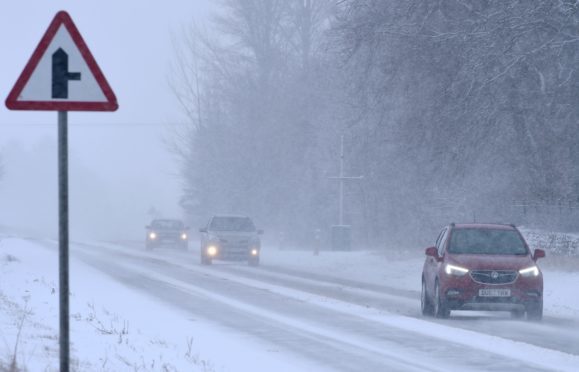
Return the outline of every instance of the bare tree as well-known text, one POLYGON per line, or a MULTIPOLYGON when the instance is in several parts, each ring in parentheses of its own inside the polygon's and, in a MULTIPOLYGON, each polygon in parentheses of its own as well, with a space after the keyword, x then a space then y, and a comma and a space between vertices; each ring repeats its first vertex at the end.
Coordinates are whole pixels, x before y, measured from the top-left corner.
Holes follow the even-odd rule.
POLYGON ((477 212, 483 218, 509 220, 509 206, 513 198, 531 198, 537 200, 573 200, 579 198, 577 175, 576 127, 579 117, 578 107, 569 104, 569 97, 578 93, 576 67, 572 60, 577 59, 578 7, 574 1, 527 1, 387 2, 375 0, 341 2, 341 21, 334 28, 335 44, 351 78, 352 115, 359 113, 355 136, 367 139, 359 154, 360 164, 372 177, 368 179, 372 199, 382 201, 373 220, 382 222, 402 221, 394 230, 401 230, 410 221, 418 226, 445 218, 470 219, 477 212), (389 166, 375 159, 388 159, 389 166))
POLYGON ((172 85, 190 124, 185 130, 175 134, 169 145, 180 158, 184 193, 182 201, 189 213, 200 218, 217 210, 247 213, 267 221, 272 227, 297 230, 309 228, 310 220, 319 218, 320 212, 302 218, 300 210, 312 210, 311 199, 321 190, 314 180, 322 174, 316 156, 316 140, 313 121, 319 109, 315 103, 321 101, 317 93, 322 67, 317 61, 324 28, 328 27, 329 1, 227 0, 222 2, 222 9, 212 24, 212 37, 195 26, 185 30, 182 38, 176 41, 176 58, 172 85))

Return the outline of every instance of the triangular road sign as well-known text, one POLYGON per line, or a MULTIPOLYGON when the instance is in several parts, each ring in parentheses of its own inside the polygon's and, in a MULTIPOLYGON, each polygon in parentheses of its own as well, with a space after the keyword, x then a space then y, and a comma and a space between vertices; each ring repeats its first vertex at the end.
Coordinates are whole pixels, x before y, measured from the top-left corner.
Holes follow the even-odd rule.
POLYGON ((13 110, 46 110, 69 111, 114 111, 119 107, 115 95, 71 18, 65 11, 60 11, 55 16, 10 93, 6 100, 6 106, 13 110))

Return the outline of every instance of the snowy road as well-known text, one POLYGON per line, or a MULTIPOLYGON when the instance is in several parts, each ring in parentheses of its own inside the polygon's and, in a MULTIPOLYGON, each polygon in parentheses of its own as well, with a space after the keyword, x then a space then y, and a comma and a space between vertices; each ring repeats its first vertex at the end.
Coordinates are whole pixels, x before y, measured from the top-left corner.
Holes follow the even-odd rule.
POLYGON ((241 333, 271 344, 271 349, 281 353, 293 353, 327 369, 340 371, 419 370, 573 370, 579 363, 579 324, 574 320, 548 317, 541 323, 514 321, 503 315, 478 314, 453 316, 451 320, 436 320, 421 317, 419 313, 419 293, 399 287, 336 278, 332 276, 265 264, 258 268, 250 268, 243 264, 219 263, 209 267, 198 265, 198 252, 182 252, 166 249, 146 253, 138 245, 84 244, 74 246, 73 256, 118 280, 189 313, 192 319, 208 320, 241 333))

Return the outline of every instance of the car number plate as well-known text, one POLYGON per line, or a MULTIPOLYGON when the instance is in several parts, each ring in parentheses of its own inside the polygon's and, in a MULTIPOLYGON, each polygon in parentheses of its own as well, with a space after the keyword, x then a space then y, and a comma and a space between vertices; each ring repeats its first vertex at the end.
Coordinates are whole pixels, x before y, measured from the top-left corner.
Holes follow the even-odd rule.
POLYGON ((511 295, 511 291, 510 289, 498 288, 486 288, 484 289, 479 289, 479 296, 482 297, 510 297, 511 295))

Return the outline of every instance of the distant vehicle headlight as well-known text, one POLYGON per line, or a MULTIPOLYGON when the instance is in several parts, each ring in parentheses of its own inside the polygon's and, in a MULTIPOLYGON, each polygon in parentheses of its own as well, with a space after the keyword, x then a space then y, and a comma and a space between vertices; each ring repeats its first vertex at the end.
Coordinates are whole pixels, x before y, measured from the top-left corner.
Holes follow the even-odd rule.
POLYGON ((259 252, 257 248, 253 248, 251 251, 251 255, 253 256, 257 256, 259 253, 259 252))
POLYGON ((155 240, 157 238, 157 234, 154 232, 150 232, 149 235, 149 239, 151 240, 155 240))
POLYGON ((188 237, 186 233, 182 233, 181 235, 181 239, 183 240, 187 240, 188 237))
POLYGON ((461 276, 465 275, 469 270, 465 268, 458 266, 447 264, 446 263, 445 270, 446 274, 450 275, 461 276))
POLYGON ((519 270, 519 273, 524 277, 529 277, 533 276, 535 277, 539 275, 539 270, 537 266, 532 266, 527 268, 519 270))
POLYGON ((212 245, 212 246, 207 247, 207 254, 211 256, 215 256, 217 253, 218 252, 217 247, 212 245))

